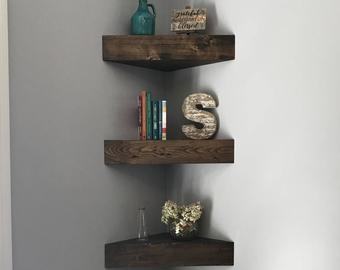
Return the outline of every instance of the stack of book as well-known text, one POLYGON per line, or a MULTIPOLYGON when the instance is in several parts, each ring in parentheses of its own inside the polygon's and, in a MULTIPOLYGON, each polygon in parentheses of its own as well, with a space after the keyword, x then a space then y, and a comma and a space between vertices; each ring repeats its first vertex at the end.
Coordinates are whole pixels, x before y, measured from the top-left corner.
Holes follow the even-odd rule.
POLYGON ((167 140, 167 124, 166 120, 167 108, 167 104, 166 100, 152 101, 151 93, 148 91, 142 91, 138 97, 138 110, 139 114, 138 125, 138 133, 140 140, 167 140))

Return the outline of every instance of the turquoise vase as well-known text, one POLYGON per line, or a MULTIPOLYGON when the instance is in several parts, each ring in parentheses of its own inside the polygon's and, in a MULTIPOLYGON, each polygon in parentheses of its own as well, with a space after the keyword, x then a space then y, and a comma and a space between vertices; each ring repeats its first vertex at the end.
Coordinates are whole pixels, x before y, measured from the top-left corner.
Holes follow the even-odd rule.
POLYGON ((134 14, 131 19, 131 34, 134 35, 154 35, 155 33, 155 19, 156 15, 154 6, 152 4, 148 4, 146 0, 139 0, 139 6, 137 10, 134 14), (150 12, 149 7, 151 7, 152 11, 152 13, 150 12))

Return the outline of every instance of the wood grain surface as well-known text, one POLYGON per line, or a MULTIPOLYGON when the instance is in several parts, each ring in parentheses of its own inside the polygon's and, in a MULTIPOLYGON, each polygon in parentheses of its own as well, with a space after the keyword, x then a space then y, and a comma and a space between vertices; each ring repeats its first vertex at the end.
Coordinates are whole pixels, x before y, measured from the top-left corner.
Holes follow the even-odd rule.
POLYGON ((172 240, 168 234, 152 235, 148 241, 140 241, 136 239, 113 243, 105 245, 105 268, 130 267, 163 267, 186 266, 201 266, 234 265, 234 243, 225 241, 203 238, 199 238, 189 241, 185 241, 181 242, 172 240))
POLYGON ((134 141, 113 140, 104 142, 105 160, 105 165, 126 164, 140 164, 144 165, 153 164, 174 164, 197 163, 234 163, 234 140, 178 140, 156 141, 134 141))
POLYGON ((103 36, 103 60, 108 61, 112 61, 120 63, 165 71, 169 71, 208 64, 236 59, 235 58, 235 36, 231 35, 200 35, 196 34, 188 35, 167 35, 145 36, 103 36))

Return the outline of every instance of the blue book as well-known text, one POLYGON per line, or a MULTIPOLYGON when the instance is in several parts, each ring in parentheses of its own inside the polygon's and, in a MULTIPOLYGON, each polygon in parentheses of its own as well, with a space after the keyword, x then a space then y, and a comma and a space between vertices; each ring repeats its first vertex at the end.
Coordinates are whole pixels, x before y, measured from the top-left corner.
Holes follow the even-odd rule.
POLYGON ((158 137, 160 141, 162 138, 162 103, 160 100, 158 103, 159 107, 158 112, 158 137))
POLYGON ((152 140, 153 138, 152 134, 153 128, 153 124, 152 126, 153 121, 152 114, 152 108, 151 93, 148 91, 146 95, 146 99, 147 107, 146 113, 147 131, 147 140, 152 140))
POLYGON ((159 114, 158 110, 159 108, 159 103, 158 101, 154 101, 153 104, 153 140, 158 140, 159 138, 159 119, 158 121, 159 114))

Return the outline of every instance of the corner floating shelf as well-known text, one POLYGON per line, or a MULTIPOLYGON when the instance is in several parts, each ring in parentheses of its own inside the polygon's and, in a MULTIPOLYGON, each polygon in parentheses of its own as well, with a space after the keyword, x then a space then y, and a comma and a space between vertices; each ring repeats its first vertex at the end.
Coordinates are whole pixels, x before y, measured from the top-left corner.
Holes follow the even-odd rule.
POLYGON ((175 241, 170 238, 168 234, 158 234, 150 237, 148 241, 140 241, 136 239, 113 243, 105 245, 105 268, 132 267, 164 267, 187 266, 203 266, 234 265, 234 243, 225 241, 203 238, 199 238, 189 241, 175 241))
POLYGON ((216 163, 234 163, 234 140, 178 140, 156 141, 134 141, 113 140, 104 142, 105 160, 106 165, 126 164, 141 165, 173 164, 216 163))
POLYGON ((209 35, 193 34, 191 35, 167 35, 145 36, 123 36, 111 35, 103 36, 102 40, 103 52, 103 60, 116 62, 124 64, 165 71, 170 71, 209 64, 231 60, 235 59, 235 35, 209 35))

